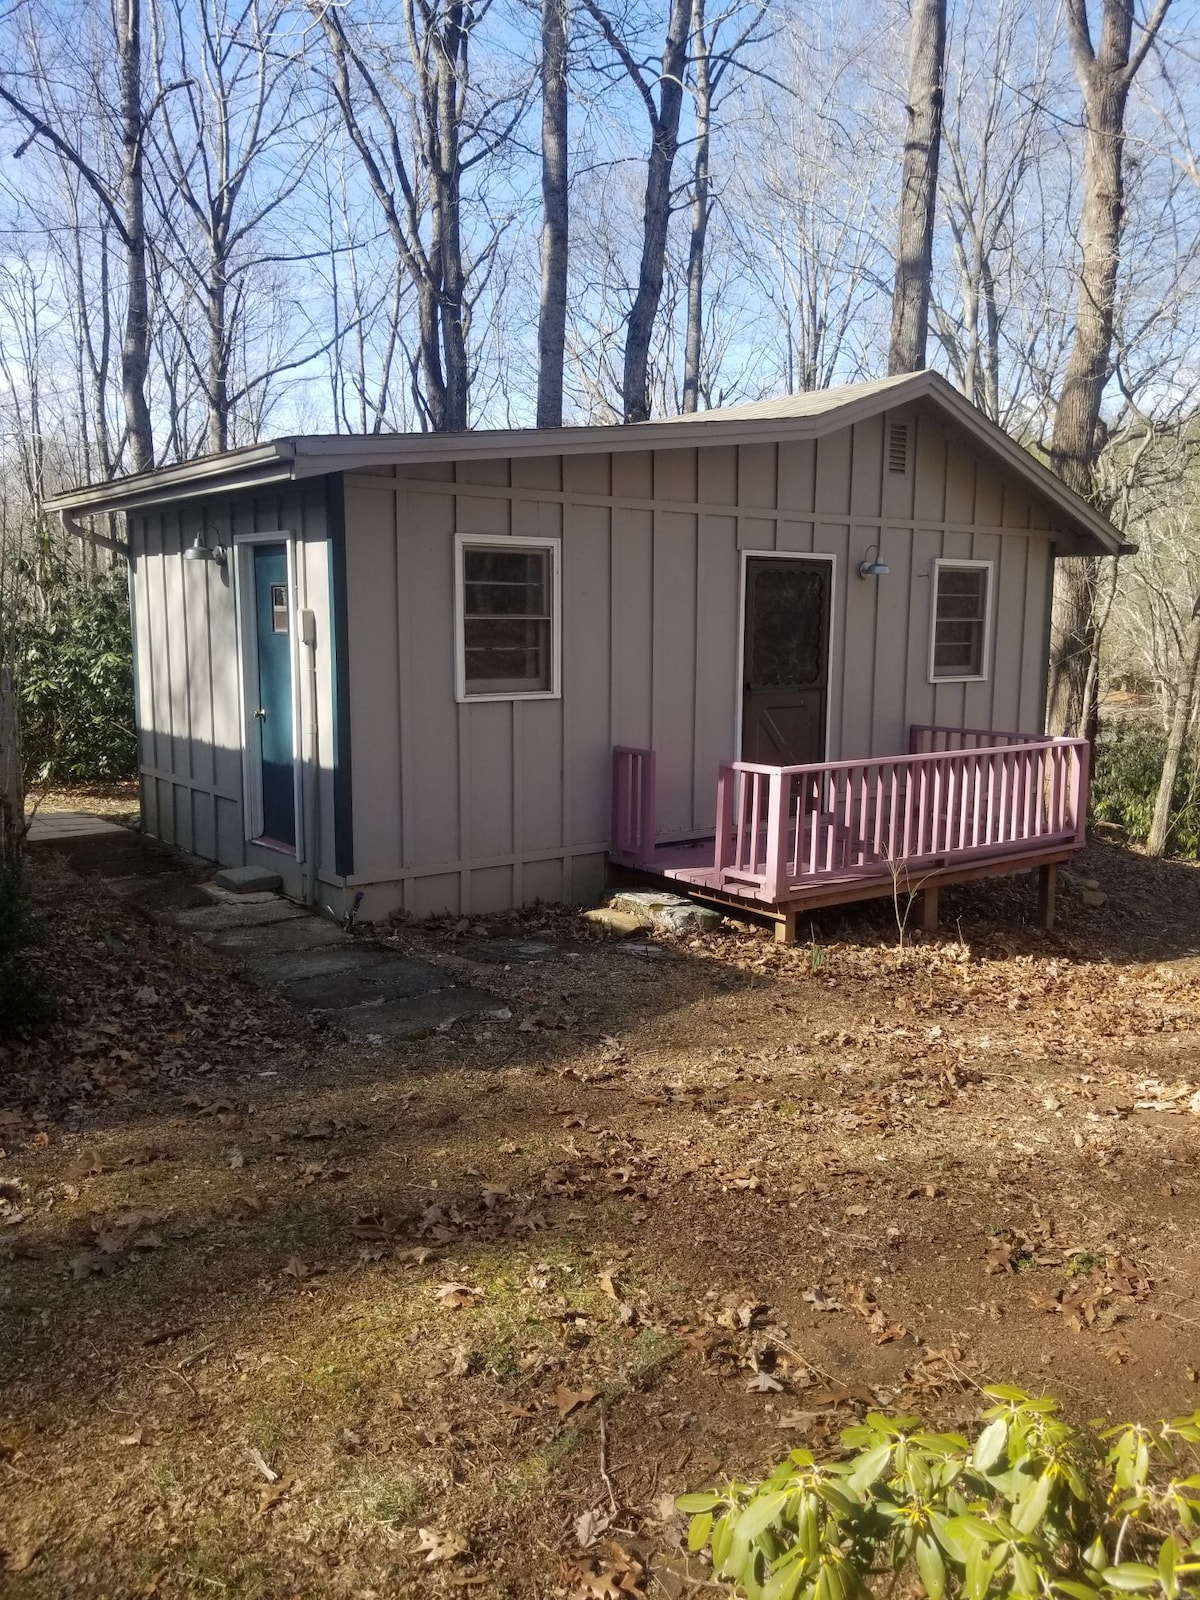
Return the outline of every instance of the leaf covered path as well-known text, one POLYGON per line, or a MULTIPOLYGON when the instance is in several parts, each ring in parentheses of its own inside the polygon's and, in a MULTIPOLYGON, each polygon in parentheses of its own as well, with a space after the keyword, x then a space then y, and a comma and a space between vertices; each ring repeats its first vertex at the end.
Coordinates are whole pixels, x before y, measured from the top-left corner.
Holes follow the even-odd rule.
POLYGON ((1094 847, 1092 868, 1111 897, 1100 911, 1069 901, 1059 935, 1034 932, 1029 884, 988 885, 947 897, 948 938, 901 953, 883 911, 815 922, 812 947, 785 951, 740 925, 691 942, 599 944, 570 913, 531 914, 509 929, 446 925, 398 930, 398 944, 493 992, 512 1019, 468 1022, 409 1045, 347 1044, 310 1026, 215 955, 152 930, 45 853, 35 860, 63 1013, 47 1039, 0 1057, 0 1592, 21 1595, 686 1595, 692 1583, 670 1497, 824 1439, 876 1401, 950 1420, 975 1409, 975 1385, 988 1378, 1056 1392, 1079 1416, 1156 1417, 1199 1404, 1200 1044, 1199 873, 1094 847))

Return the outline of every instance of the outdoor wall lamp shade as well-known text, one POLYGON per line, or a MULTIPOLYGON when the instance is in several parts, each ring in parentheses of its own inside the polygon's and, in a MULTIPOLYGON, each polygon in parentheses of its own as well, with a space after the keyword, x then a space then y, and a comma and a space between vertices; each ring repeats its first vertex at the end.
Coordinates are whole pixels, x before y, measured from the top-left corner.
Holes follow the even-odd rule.
POLYGON ((860 578, 880 578, 890 575, 890 567, 882 560, 878 544, 872 544, 868 549, 863 560, 858 566, 857 570, 860 578), (871 551, 875 551, 875 558, 871 559, 871 551))
POLYGON ((193 544, 183 551, 184 559, 195 561, 211 561, 223 568, 227 563, 227 556, 223 547, 218 544, 211 546, 207 543, 207 529, 202 529, 196 536, 193 544))

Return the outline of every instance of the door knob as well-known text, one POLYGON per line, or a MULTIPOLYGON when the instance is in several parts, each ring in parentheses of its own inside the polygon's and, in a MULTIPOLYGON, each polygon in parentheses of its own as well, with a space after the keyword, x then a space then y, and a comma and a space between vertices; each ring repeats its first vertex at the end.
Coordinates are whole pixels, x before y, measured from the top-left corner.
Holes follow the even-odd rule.
POLYGON ((265 720, 267 713, 265 709, 259 708, 252 713, 253 717, 260 720, 265 720))

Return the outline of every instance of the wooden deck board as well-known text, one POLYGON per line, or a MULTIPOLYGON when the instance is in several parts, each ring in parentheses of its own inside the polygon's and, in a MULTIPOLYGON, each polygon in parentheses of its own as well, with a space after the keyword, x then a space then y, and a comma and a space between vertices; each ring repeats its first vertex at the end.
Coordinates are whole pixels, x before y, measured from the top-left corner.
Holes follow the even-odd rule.
MULTIPOLYGON (((618 867, 621 874, 690 894, 695 899, 727 909, 763 916, 777 922, 791 921, 800 912, 893 897, 897 887, 890 872, 875 876, 849 876, 816 880, 795 886, 786 897, 773 902, 760 898, 748 884, 743 894, 734 883, 720 884, 712 862, 712 842, 708 846, 709 867, 692 866, 678 867, 665 862, 666 851, 652 863, 618 867)), ((959 860, 930 866, 912 874, 898 886, 901 897, 918 896, 928 887, 944 887, 993 877, 1013 875, 1053 865, 1069 863, 1079 846, 1057 842, 1053 847, 976 861, 959 860)))

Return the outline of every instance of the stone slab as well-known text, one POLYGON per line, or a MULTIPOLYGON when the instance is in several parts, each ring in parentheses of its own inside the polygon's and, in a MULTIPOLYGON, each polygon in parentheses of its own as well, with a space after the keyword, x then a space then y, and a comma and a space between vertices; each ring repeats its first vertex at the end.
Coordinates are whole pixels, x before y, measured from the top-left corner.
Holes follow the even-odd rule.
POLYGON ((534 938, 490 938, 464 941, 456 947, 456 952, 466 955, 471 961, 502 965, 527 964, 564 959, 567 955, 581 953, 583 946, 534 938))
POLYGON ((201 938, 236 927, 262 926, 311 916, 304 908, 282 899, 273 899, 268 903, 247 905, 239 903, 209 905, 201 908, 165 912, 162 919, 183 931, 201 938))
POLYGON ((715 930, 723 921, 722 913, 713 908, 699 905, 687 897, 668 892, 628 890, 612 896, 609 906, 612 911, 644 917, 652 925, 677 933, 715 930))
POLYGON ((650 920, 647 915, 617 910, 607 907, 599 907, 588 910, 583 913, 584 920, 610 934, 619 937, 629 937, 645 930, 650 926, 650 920))
POLYGON ((124 836, 129 833, 125 827, 84 811, 39 811, 34 814, 26 836, 28 844, 56 843, 65 840, 101 836, 124 836))
POLYGON ((217 887, 237 894, 260 893, 280 890, 282 883, 281 875, 266 867, 255 865, 222 868, 215 875, 214 882, 217 887))
POLYGON ((201 907, 210 904, 203 887, 187 872, 162 872, 147 876, 111 878, 105 877, 104 883, 109 892, 124 903, 154 918, 165 912, 201 907))
MULTIPOLYGON (((341 974, 365 974, 378 966, 389 966, 394 959, 391 955, 360 944, 347 935, 342 941, 296 949, 275 949, 269 936, 258 949, 246 953, 242 959, 250 974, 259 981, 280 985, 341 974)), ((282 924, 281 929, 291 928, 291 924, 282 924)), ((276 930, 267 929, 268 935, 276 930)))
POLYGON ((206 902, 224 905, 239 905, 248 906, 268 904, 283 898, 274 890, 261 890, 231 891, 221 887, 214 883, 205 883, 204 888, 206 902))
POLYGON ((501 1009, 495 996, 464 986, 456 986, 379 1005, 361 1005, 330 1014, 330 1025, 352 1036, 387 1041, 415 1040, 428 1037, 458 1021, 493 1014, 501 1009))
POLYGON ((444 973, 426 963, 409 961, 398 956, 362 951, 352 953, 357 957, 339 970, 309 975, 277 984, 281 995, 294 1005, 313 1011, 339 1011, 367 1004, 385 1004, 455 987, 444 973))
POLYGON ((193 869, 189 858, 178 856, 130 831, 119 828, 115 833, 85 834, 52 842, 67 859, 74 870, 84 875, 99 875, 105 878, 144 877, 162 872, 173 873, 193 869))
POLYGON ((206 935, 206 942, 224 954, 251 962, 260 958, 279 957, 289 953, 353 947, 353 939, 331 921, 314 915, 270 924, 240 925, 206 935))

